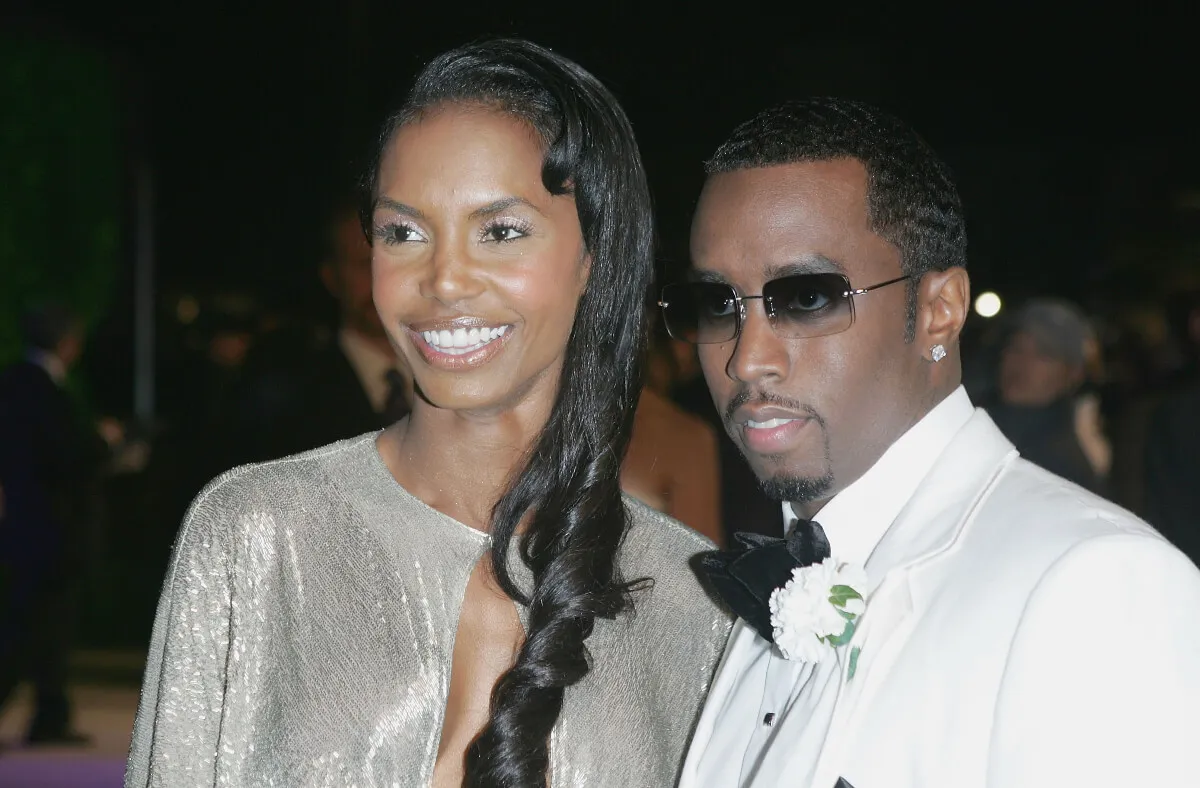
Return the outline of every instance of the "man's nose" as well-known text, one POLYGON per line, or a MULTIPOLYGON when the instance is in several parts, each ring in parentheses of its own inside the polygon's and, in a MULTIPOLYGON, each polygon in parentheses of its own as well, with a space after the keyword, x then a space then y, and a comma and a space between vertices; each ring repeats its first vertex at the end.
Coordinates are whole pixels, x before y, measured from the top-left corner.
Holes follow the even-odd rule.
POLYGON ((746 299, 745 303, 745 317, 742 321, 740 333, 734 340, 735 346, 726 368, 727 374, 733 379, 749 384, 770 377, 783 378, 787 375, 789 360, 786 344, 777 334, 765 310, 765 305, 761 299, 746 299))

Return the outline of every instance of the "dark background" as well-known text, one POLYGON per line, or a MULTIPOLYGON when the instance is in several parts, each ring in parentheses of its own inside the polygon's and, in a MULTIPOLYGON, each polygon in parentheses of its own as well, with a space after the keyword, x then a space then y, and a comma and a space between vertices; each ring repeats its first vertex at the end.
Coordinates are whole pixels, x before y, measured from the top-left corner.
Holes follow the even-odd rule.
MULTIPOLYGON (((524 36, 575 59, 609 85, 623 103, 638 134, 657 205, 661 260, 667 273, 686 262, 687 223, 702 180, 701 164, 737 123, 773 102, 815 93, 863 98, 891 110, 917 127, 955 169, 967 210, 973 287, 998 291, 1008 305, 1033 294, 1067 296, 1085 305, 1100 325, 1106 346, 1170 348, 1165 342, 1164 299, 1186 284, 1200 284, 1200 160, 1194 123, 1200 61, 1191 25, 1181 18, 1132 14, 1128 7, 1055 19, 1029 9, 960 7, 944 14, 903 8, 838 11, 795 3, 688 6, 681 4, 413 4, 375 0, 316 3, 251 2, 82 4, 53 0, 0 6, 0 54, 15 42, 35 53, 80 52, 112 79, 108 114, 82 100, 64 107, 49 143, 13 133, 49 168, 53 188, 28 193, 5 172, 0 202, 31 208, 0 227, 0 273, 11 280, 70 284, 91 300, 94 329, 84 367, 96 411, 126 417, 133 412, 134 265, 137 235, 134 173, 141 162, 152 176, 158 409, 180 419, 195 325, 179 318, 185 300, 203 315, 218 295, 235 295, 290 322, 331 320, 334 307, 315 276, 327 210, 363 170, 377 129, 422 64, 447 48, 490 34, 524 36), (75 231, 104 210, 112 213, 113 248, 90 255, 105 275, 79 273, 84 249, 107 247, 75 231), (99 133, 102 119, 116 130, 112 163, 96 162, 84 144, 99 133), (111 164, 111 198, 95 199, 72 187, 111 164)), ((93 627, 90 638, 141 644, 176 523, 143 510, 138 479, 116 480, 106 548, 111 560, 95 587, 113 588, 124 576, 137 577, 105 603, 110 623, 93 627), (132 609, 128 627, 112 623, 132 609)), ((25 95, 26 107, 48 107, 68 93, 43 78, 44 93, 25 95)), ((0 281, 0 323, 13 320, 20 297, 0 281)), ((0 131, 22 123, 0 105, 0 131)), ((973 317, 967 339, 987 322, 973 317)), ((20 149, 3 161, 22 163, 20 149)))
POLYGON ((622 99, 639 135, 657 203, 664 259, 677 264, 686 258, 686 225, 701 179, 700 163, 738 121, 773 101, 811 93, 847 94, 880 103, 916 125, 955 167, 968 211, 975 289, 995 289, 1009 297, 1044 291, 1102 303, 1151 298, 1193 266, 1175 259, 1194 238, 1200 177, 1192 120, 1198 60, 1180 19, 1084 15, 1054 23, 1035 15, 958 10, 955 15, 859 11, 837 14, 797 4, 676 9, 644 2, 622 10, 579 4, 414 5, 373 0, 341 3, 77 4, 42 2, 14 14, 20 27, 40 29, 100 51, 119 70, 126 151, 147 153, 156 180, 155 250, 162 292, 241 287, 270 302, 300 311, 328 308, 311 271, 317 252, 315 232, 329 200, 362 169, 374 131, 421 64, 441 50, 483 35, 521 35, 557 49, 596 73, 622 99))

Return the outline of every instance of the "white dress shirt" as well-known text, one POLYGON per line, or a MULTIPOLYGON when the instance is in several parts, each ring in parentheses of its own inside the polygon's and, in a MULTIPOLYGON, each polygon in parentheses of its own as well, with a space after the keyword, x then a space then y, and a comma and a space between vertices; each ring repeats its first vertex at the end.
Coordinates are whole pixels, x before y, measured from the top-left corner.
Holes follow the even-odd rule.
POLYGON ((387 353, 355 331, 343 327, 339 333, 339 345, 356 374, 373 409, 381 414, 386 406, 390 385, 387 379, 387 372, 398 368, 394 355, 387 353))
MULTIPOLYGON (((703 752, 690 754, 697 762, 698 785, 729 788, 757 785, 755 778, 775 741, 775 735, 787 718, 808 719, 797 739, 793 725, 786 742, 777 743, 791 753, 790 762, 806 764, 807 772, 789 772, 787 786, 809 786, 838 700, 843 663, 849 657, 846 646, 835 650, 836 658, 813 664, 784 659, 773 646, 740 621, 730 642, 750 637, 753 641, 722 707, 716 710, 712 736, 703 752), (807 751, 812 757, 794 757, 807 751)), ((822 526, 830 543, 832 556, 840 562, 863 565, 953 437, 975 414, 965 390, 960 387, 895 442, 870 470, 827 503, 813 520, 822 526)), ((790 504, 783 504, 785 526, 794 518, 790 504)), ((882 579, 868 577, 869 590, 882 579)))

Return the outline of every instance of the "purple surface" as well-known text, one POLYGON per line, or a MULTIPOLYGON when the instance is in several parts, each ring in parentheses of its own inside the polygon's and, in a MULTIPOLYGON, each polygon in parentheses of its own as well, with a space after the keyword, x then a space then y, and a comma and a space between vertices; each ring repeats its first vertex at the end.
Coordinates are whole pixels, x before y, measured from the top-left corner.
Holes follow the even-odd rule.
POLYGON ((0 788, 122 788, 125 758, 110 756, 39 754, 12 751, 0 754, 0 788))

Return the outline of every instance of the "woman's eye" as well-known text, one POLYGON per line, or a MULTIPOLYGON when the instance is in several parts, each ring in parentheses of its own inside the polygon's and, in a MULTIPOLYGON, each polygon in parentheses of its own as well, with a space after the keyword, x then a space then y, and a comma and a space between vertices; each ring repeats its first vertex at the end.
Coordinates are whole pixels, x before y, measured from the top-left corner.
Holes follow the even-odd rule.
POLYGON ((420 240, 420 234, 412 226, 400 224, 387 224, 376 229, 375 234, 376 239, 388 245, 393 245, 420 240))
POLYGON ((497 224, 484 228, 484 240, 489 242, 504 243, 511 242, 526 236, 528 231, 527 228, 510 224, 497 224))

